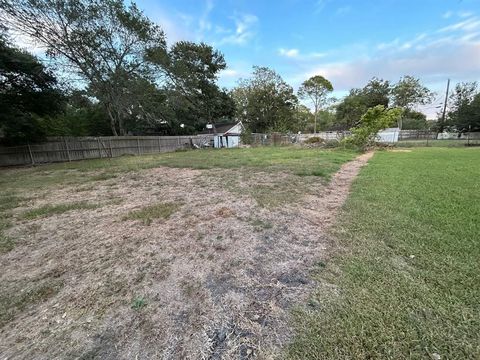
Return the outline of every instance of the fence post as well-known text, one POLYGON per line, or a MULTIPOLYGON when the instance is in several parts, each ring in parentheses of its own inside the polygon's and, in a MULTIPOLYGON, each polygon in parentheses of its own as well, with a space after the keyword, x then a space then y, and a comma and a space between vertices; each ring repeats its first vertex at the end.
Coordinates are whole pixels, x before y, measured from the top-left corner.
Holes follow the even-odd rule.
POLYGON ((137 138, 137 147, 138 155, 140 155, 141 154, 140 149, 140 142, 138 136, 137 138))
POLYGON ((161 146, 160 137, 157 138, 158 146, 158 151, 160 154, 161 150, 161 146))
POLYGON ((63 137, 65 149, 66 149, 68 161, 71 162, 71 158, 68 145, 67 141, 65 137, 63 137))
POLYGON ((97 136, 97 144, 99 153, 99 157, 102 158, 102 156, 101 147, 100 140, 97 136))
POLYGON ((27 146, 29 153, 32 165, 35 165, 35 163, 32 151, 31 152, 31 148, 28 142, 27 145, 27 146))
POLYGON ((109 145, 110 153, 110 157, 113 158, 113 153, 112 148, 111 139, 109 139, 109 145))

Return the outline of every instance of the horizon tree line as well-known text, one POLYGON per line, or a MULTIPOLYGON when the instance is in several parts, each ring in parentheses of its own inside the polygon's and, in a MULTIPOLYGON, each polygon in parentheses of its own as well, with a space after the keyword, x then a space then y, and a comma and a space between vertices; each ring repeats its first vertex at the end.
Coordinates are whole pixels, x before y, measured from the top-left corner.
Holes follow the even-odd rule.
MULTIPOLYGON (((415 110, 418 106, 431 103, 435 95, 416 78, 406 75, 396 83, 374 77, 362 88, 351 89, 347 96, 339 101, 329 97, 334 88, 331 82, 319 74, 305 80, 297 92, 273 70, 267 67, 254 66, 251 78, 239 80, 237 86, 230 90, 218 86, 218 74, 227 67, 223 54, 208 44, 183 41, 167 46, 166 35, 160 26, 151 21, 134 3, 127 5, 121 0, 0 0, 0 106, 0 141, 7 144, 39 141, 48 136, 62 135, 75 136, 94 135, 163 134, 192 134, 202 130, 207 123, 242 120, 249 130, 255 132, 316 132, 320 130, 346 130, 356 125, 368 109, 381 105, 387 108, 399 107, 404 110, 398 125, 403 128, 424 129, 429 127, 425 115, 415 110), (45 50, 45 54, 54 67, 44 65, 39 58, 17 47, 8 36, 11 31, 33 40, 45 50), (67 73, 67 81, 58 80, 67 73), (310 105, 312 109, 302 104, 301 100, 310 105)), ((450 97, 451 107, 445 126, 458 131, 480 131, 479 116, 480 97, 477 82, 458 84, 450 97)))

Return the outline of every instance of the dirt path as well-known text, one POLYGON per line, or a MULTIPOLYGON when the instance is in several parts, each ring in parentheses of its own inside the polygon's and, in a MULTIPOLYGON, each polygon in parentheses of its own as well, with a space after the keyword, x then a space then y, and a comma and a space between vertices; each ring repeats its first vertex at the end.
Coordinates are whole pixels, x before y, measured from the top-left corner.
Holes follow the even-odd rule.
MULTIPOLYGON (((259 173, 247 179, 242 178, 242 170, 197 170, 160 168, 127 174, 104 182, 89 191, 79 192, 77 188, 67 187, 37 200, 33 206, 79 200, 105 203, 99 209, 74 211, 46 218, 18 222, 8 232, 22 244, 4 256, 0 260, 2 293, 14 295, 19 294, 41 294, 42 301, 24 304, 0 329, 0 352, 2 358, 37 359, 66 358, 137 359, 229 359, 270 358, 279 353, 291 336, 288 323, 292 305, 303 303, 314 286, 309 273, 316 260, 324 254, 328 241, 326 232, 346 198, 352 181, 373 154, 367 153, 344 165, 327 186, 318 181, 311 185, 311 194, 291 204, 269 208, 262 207, 247 193, 229 191, 221 172, 237 185, 254 187, 272 175, 259 173), (174 202, 180 204, 179 210, 167 219, 157 219, 147 225, 139 221, 123 221, 122 217, 129 212, 154 202, 174 202), (142 299, 145 305, 134 307, 135 299, 142 299)), ((277 181, 288 181, 288 177, 279 176, 277 181)))
POLYGON ((325 230, 332 225, 338 212, 348 196, 351 185, 361 168, 367 164, 374 154, 374 152, 368 152, 359 156, 354 160, 343 165, 341 169, 333 176, 331 181, 322 192, 317 196, 311 196, 307 197, 306 202, 310 204, 309 206, 304 208, 305 212, 309 217, 319 228, 319 230, 325 230))

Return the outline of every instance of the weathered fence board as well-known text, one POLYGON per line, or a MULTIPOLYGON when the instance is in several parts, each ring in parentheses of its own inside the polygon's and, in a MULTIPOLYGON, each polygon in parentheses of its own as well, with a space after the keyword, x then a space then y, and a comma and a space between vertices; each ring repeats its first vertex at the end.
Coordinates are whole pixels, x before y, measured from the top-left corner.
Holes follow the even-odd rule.
POLYGON ((126 155, 133 155, 150 154, 173 151, 180 149, 187 148, 193 145, 201 146, 209 144, 213 140, 213 135, 199 135, 195 136, 130 136, 108 137, 54 137, 43 143, 12 147, 0 147, 0 166, 6 166, 23 165, 56 162, 63 162, 87 159, 104 158, 116 157, 126 155))

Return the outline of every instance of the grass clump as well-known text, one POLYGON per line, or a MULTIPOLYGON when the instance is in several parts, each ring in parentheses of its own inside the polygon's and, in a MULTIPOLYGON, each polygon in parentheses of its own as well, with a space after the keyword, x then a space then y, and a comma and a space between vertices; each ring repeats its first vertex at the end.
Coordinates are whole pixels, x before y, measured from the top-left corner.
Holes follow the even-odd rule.
POLYGON ((137 297, 132 300, 131 308, 134 310, 140 310, 146 306, 147 304, 146 300, 142 297, 137 297))
POLYGON ((78 202, 66 203, 63 204, 47 205, 34 209, 28 211, 24 213, 22 217, 25 219, 33 219, 41 217, 46 217, 61 214, 69 211, 76 210, 88 210, 95 209, 99 207, 97 204, 93 204, 83 201, 78 202))
POLYGON ((162 219, 168 219, 171 215, 177 211, 181 204, 170 202, 165 203, 160 203, 144 207, 138 210, 135 210, 123 217, 123 220, 139 220, 148 225, 155 219, 161 218, 162 219))
POLYGON ((117 177, 117 175, 113 173, 108 173, 104 172, 106 173, 101 173, 97 175, 92 176, 90 179, 93 181, 102 181, 112 179, 117 177))
POLYGON ((2 230, 2 225, 0 222, 0 254, 6 253, 12 250, 15 246, 15 241, 10 237, 4 234, 4 232, 2 230))
POLYGON ((342 248, 315 276, 321 284, 309 303, 316 305, 297 311, 295 323, 297 335, 287 351, 290 359, 341 359, 350 358, 407 359, 416 358, 469 359, 480 358, 480 274, 479 270, 480 198, 480 149, 423 148, 405 152, 379 152, 361 172, 353 187, 334 233, 342 248))
POLYGON ((35 304, 45 301, 58 293, 63 286, 63 282, 59 279, 44 279, 34 283, 26 283, 22 281, 18 283, 12 284, 5 283, 1 285, 0 298, 0 328, 9 322, 18 314, 19 314, 29 306, 35 304))
POLYGON ((324 142, 324 139, 321 138, 317 136, 313 136, 304 141, 305 144, 319 144, 324 142))

